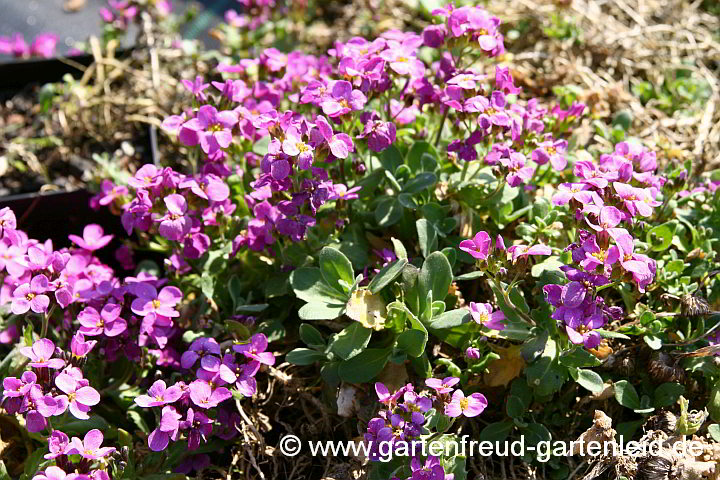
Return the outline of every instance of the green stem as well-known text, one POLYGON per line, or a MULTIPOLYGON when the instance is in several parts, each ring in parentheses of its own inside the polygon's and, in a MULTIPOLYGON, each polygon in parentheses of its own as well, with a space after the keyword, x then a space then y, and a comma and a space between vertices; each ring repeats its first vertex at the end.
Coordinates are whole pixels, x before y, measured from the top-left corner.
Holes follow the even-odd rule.
POLYGON ((463 166, 461 176, 461 180, 460 178, 461 183, 465 180, 469 167, 469 163, 468 161, 464 161, 464 165, 463 166))
POLYGON ((52 315, 56 307, 55 303, 48 312, 43 316, 41 329, 41 333, 40 337, 45 338, 47 334, 49 322, 49 319, 52 315))

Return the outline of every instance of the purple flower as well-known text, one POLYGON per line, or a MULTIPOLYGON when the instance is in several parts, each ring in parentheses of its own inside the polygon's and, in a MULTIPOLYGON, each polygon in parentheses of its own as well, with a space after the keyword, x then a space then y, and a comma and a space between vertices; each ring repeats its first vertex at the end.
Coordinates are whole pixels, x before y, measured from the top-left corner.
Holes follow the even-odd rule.
POLYGON ((195 364, 198 359, 202 359, 207 355, 220 355, 221 351, 219 346, 216 340, 212 338, 201 337, 194 340, 187 351, 182 354, 181 363, 182 368, 187 369, 191 368, 195 364))
POLYGON ((640 215, 644 217, 648 217, 652 215, 654 207, 661 205, 661 203, 654 200, 651 195, 649 189, 638 188, 619 182, 614 182, 613 186, 617 194, 623 201, 625 207, 632 216, 640 215))
POLYGON ((621 223, 624 218, 623 213, 615 207, 611 206, 604 206, 599 209, 598 218, 598 226, 588 221, 588 225, 595 230, 602 233, 608 233, 611 237, 615 238, 623 234, 627 234, 626 230, 622 228, 615 228, 621 223))
POLYGON ((89 460, 98 460, 111 454, 117 450, 113 447, 101 447, 104 438, 102 432, 97 429, 92 429, 86 433, 82 441, 77 437, 73 437, 66 451, 67 455, 78 454, 89 460))
POLYGON ((68 474, 62 469, 57 466, 48 466, 45 470, 37 473, 33 476, 32 480, 91 480, 91 477, 85 474, 72 473, 68 474))
POLYGON ((198 109, 197 116, 189 120, 182 125, 177 138, 186 145, 193 146, 199 143, 203 151, 207 154, 215 154, 218 150, 226 148, 232 143, 232 129, 238 122, 238 114, 233 111, 218 111, 215 107, 208 105, 203 105, 198 109))
POLYGON ((62 395, 56 398, 64 405, 67 405, 71 413, 78 419, 88 419, 89 415, 90 407, 96 405, 100 402, 100 395, 95 389, 89 386, 89 382, 84 379, 77 379, 69 374, 63 372, 56 377, 55 382, 56 386, 67 395, 62 395))
POLYGON ((68 238, 77 245, 85 250, 94 251, 102 248, 108 244, 112 239, 114 235, 105 235, 102 226, 95 224, 90 224, 84 227, 82 238, 76 235, 69 235, 68 238))
POLYGON ((177 439, 182 417, 173 406, 165 406, 162 410, 162 415, 157 428, 152 431, 148 437, 148 447, 154 452, 162 451, 168 446, 170 438, 174 441, 177 439))
POLYGON ((182 240, 184 236, 188 233, 192 225, 191 217, 187 215, 187 202, 183 196, 178 194, 171 194, 164 198, 164 202, 167 208, 168 213, 157 220, 160 224, 158 230, 161 235, 169 240, 178 241, 182 240))
POLYGON ((433 389, 439 394, 444 394, 452 392, 454 390, 453 386, 460 382, 460 379, 456 377, 445 377, 444 379, 434 378, 429 378, 425 380, 425 384, 429 387, 433 389))
POLYGON ((263 333, 259 333, 252 336, 249 343, 233 345, 233 350, 244 355, 249 358, 263 364, 270 365, 275 365, 275 357, 272 352, 266 352, 268 345, 267 337, 263 333))
POLYGON ((285 133, 285 139, 282 144, 283 153, 292 157, 297 156, 297 162, 298 168, 305 170, 309 169, 312 165, 313 161, 313 148, 302 140, 302 136, 296 127, 290 127, 285 133))
POLYGON ((523 245, 514 245, 508 248, 508 252, 510 252, 512 257, 512 261, 515 262, 519 258, 526 257, 529 255, 551 255, 552 251, 550 247, 542 244, 538 244, 530 247, 523 245))
POLYGON ((363 188, 360 186, 356 186, 352 188, 348 189, 344 184, 334 184, 332 187, 332 192, 327 200, 350 200, 359 198, 357 193, 363 188))
POLYGON ((565 155, 568 143, 564 140, 548 140, 538 144, 538 148, 533 151, 531 157, 533 161, 539 165, 543 165, 549 162, 556 171, 563 171, 567 166, 567 159, 565 155))
POLYGON ((585 258, 579 263, 586 271, 591 271, 599 267, 610 270, 612 265, 618 260, 619 252, 617 249, 611 249, 605 250, 600 248, 597 243, 596 236, 593 235, 583 242, 582 248, 585 254, 585 258))
POLYGON ((142 407, 147 408, 166 405, 166 404, 173 403, 182 397, 183 391, 181 387, 176 385, 166 388, 166 383, 162 380, 156 380, 149 389, 147 395, 140 395, 135 398, 135 403, 142 407))
POLYGON ((456 390, 453 394, 451 402, 445 406, 445 415, 454 418, 463 415, 467 417, 474 417, 482 413, 488 404, 485 396, 480 393, 475 393, 467 397, 464 394, 461 390, 456 390))
POLYGON ((188 450, 194 450, 199 447, 201 439, 206 439, 212 431, 212 425, 213 421, 201 411, 195 411, 189 407, 186 418, 179 427, 184 430, 188 429, 188 450))
POLYGON ((495 83, 495 88, 501 90, 507 94, 516 94, 521 92, 522 88, 515 86, 512 76, 509 71, 509 67, 504 67, 496 66, 495 83))
POLYGON ((55 359, 51 358, 54 354, 55 350, 55 346, 53 342, 45 337, 34 342, 32 347, 22 347, 19 352, 31 360, 29 365, 34 368, 41 368, 60 369, 64 367, 65 363, 62 359, 56 358, 55 359))
POLYGON ((131 304, 131 309, 136 315, 145 316, 151 313, 171 318, 180 316, 179 312, 174 308, 182 299, 182 293, 177 287, 169 286, 165 287, 158 293, 155 287, 146 283, 141 283, 136 292, 138 296, 131 304))
POLYGON ((85 335, 94 336, 104 333, 107 337, 112 337, 122 334, 127 328, 127 321, 119 317, 123 308, 119 305, 110 303, 105 305, 99 314, 94 307, 87 307, 78 314, 78 322, 82 325, 79 332, 85 335))
MULTIPOLYGON (((316 120, 316 129, 312 131, 320 135, 320 139, 324 140, 328 145, 332 154, 337 158, 342 159, 347 158, 350 152, 354 151, 354 146, 352 140, 347 134, 343 133, 333 134, 333 131, 330 125, 323 116, 318 116, 316 120)), ((311 138, 316 135, 311 133, 311 138)))
POLYGON ((181 82, 185 88, 193 94, 198 101, 203 102, 207 102, 207 97, 204 91, 211 85, 208 83, 204 83, 204 79, 198 75, 192 83, 190 80, 185 79, 181 79, 181 82))
POLYGON ((535 168, 532 166, 526 164, 525 156, 518 152, 511 152, 508 160, 504 158, 500 160, 503 165, 508 168, 507 182, 509 186, 514 187, 528 182, 532 178, 535 168))
POLYGON ((330 93, 321 104, 321 108, 325 114, 332 118, 344 115, 349 112, 362 109, 367 101, 366 96, 359 90, 354 90, 348 81, 341 80, 334 83, 330 93))
POLYGON ((31 310, 36 313, 45 313, 49 305, 49 297, 43 294, 49 290, 49 282, 45 275, 41 274, 32 278, 31 283, 25 283, 16 288, 13 292, 13 296, 11 308, 12 313, 19 315, 23 314, 31 310))
POLYGON ((20 379, 13 377, 7 377, 3 379, 3 396, 6 398, 11 398, 24 397, 36 382, 37 381, 37 377, 35 373, 31 371, 27 371, 22 374, 20 379))
POLYGON ((215 407, 224 401, 232 397, 231 391, 224 387, 218 387, 214 389, 205 381, 201 380, 195 380, 189 384, 190 398, 194 404, 201 408, 207 409, 215 407))
POLYGON ((222 202, 228 198, 230 193, 228 185, 219 177, 213 174, 208 174, 196 179, 190 178, 183 181, 179 184, 179 188, 190 188, 194 194, 203 199, 215 202, 222 202))
POLYGON ((368 146, 369 149, 375 152, 381 152, 388 148, 396 139, 396 128, 393 122, 385 122, 378 120, 369 120, 365 125, 363 131, 357 138, 367 138, 368 146))
POLYGON ((423 31, 423 39, 424 45, 433 48, 437 48, 443 45, 445 39, 446 33, 446 28, 444 24, 440 25, 430 25, 426 27, 423 31))
POLYGON ((493 312, 492 306, 488 303, 480 303, 470 302, 469 307, 472 318, 475 322, 490 329, 499 331, 506 329, 505 325, 502 321, 506 318, 502 311, 497 311, 493 312))
POLYGON ((565 205, 572 200, 574 200, 584 205, 592 203, 599 204, 603 202, 598 195, 594 191, 590 191, 594 188, 590 185, 585 183, 563 183, 558 186, 558 192, 552 197, 552 203, 557 206, 565 205))
POLYGON ((407 480, 446 480, 445 470, 441 464, 438 457, 429 455, 423 465, 418 457, 413 457, 411 461, 411 466, 412 476, 407 480))
POLYGON ((467 357, 470 359, 479 359, 480 357, 480 353, 479 349, 472 347, 468 347, 465 352, 467 357))
POLYGON ((478 118, 478 123, 483 130, 488 130, 494 126, 505 127, 509 127, 511 122, 510 117, 505 111, 506 100, 503 92, 497 90, 492 92, 490 102, 482 104, 482 112, 478 118))
POLYGON ((489 254, 491 242, 489 234, 484 231, 480 231, 475 234, 474 239, 463 240, 459 245, 459 249, 466 252, 476 259, 481 260, 487 259, 489 254))
POLYGON ((569 340, 574 344, 583 345, 589 349, 595 348, 600 344, 602 339, 599 333, 591 330, 603 326, 605 322, 604 317, 601 312, 593 315, 575 320, 571 320, 565 327, 569 340))
POLYGON ((52 459, 56 458, 61 455, 65 454, 66 449, 69 444, 69 438, 63 431, 53 430, 51 434, 48 438, 48 443, 49 453, 45 454, 44 457, 46 459, 52 459))

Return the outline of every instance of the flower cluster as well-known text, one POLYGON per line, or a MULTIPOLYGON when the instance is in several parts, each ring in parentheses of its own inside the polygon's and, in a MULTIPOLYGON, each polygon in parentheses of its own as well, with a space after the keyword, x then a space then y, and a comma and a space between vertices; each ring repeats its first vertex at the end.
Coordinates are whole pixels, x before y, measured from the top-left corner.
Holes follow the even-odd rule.
POLYGON ((617 144, 614 153, 601 155, 598 162, 583 160, 576 162, 573 173, 580 181, 561 184, 552 200, 556 206, 568 205, 579 227, 575 241, 566 248, 572 255, 572 264, 562 267, 570 283, 564 285, 545 285, 544 290, 548 302, 557 308, 552 317, 563 324, 572 342, 594 349, 600 342, 600 335, 592 330, 603 327, 608 320, 622 318, 622 310, 618 307, 607 307, 603 298, 595 294, 596 288, 618 280, 634 282, 640 292, 644 292, 656 275, 656 262, 646 255, 635 250, 635 240, 631 233, 641 219, 651 217, 662 203, 656 199, 667 179, 656 174, 657 162, 654 153, 632 143, 622 142, 617 144))
POLYGON ((99 14, 102 20, 107 24, 118 30, 123 31, 127 30, 130 23, 138 18, 141 11, 145 10, 154 15, 161 18, 169 15, 172 10, 172 2, 169 0, 154 0, 150 2, 131 0, 108 0, 108 7, 103 7, 99 9, 99 14))
POLYGON ((54 429, 48 437, 48 443, 49 453, 45 454, 44 458, 55 463, 55 465, 47 466, 44 471, 39 471, 33 476, 33 480, 110 480, 110 476, 107 470, 107 464, 109 460, 113 460, 127 453, 118 451, 113 447, 102 447, 104 437, 102 432, 96 428, 87 432, 83 439, 74 436, 71 440, 64 432, 54 429), (68 456, 75 455, 79 456, 79 460, 74 462, 68 456))
POLYGON ((91 407, 99 403, 100 397, 98 391, 91 387, 88 380, 84 378, 82 369, 74 365, 80 357, 76 353, 84 354, 95 346, 84 344, 81 334, 71 348, 73 357, 68 363, 64 358, 70 357, 60 350, 56 351, 55 344, 50 340, 45 338, 37 340, 31 347, 24 347, 19 351, 29 359, 32 370, 24 372, 20 378, 6 377, 3 381, 3 402, 5 410, 13 414, 24 414, 27 428, 29 432, 41 432, 47 427, 49 418, 62 415, 68 410, 77 419, 88 419, 91 407))
POLYGON ((415 453, 414 443, 419 441, 420 437, 427 433, 426 423, 430 415, 443 415, 452 419, 462 416, 473 417, 480 415, 488 405, 487 400, 480 392, 466 396, 461 389, 454 388, 461 380, 456 377, 447 377, 443 379, 435 378, 428 378, 425 383, 434 393, 427 391, 418 393, 410 383, 391 393, 383 383, 375 383, 375 390, 382 408, 375 418, 369 420, 364 440, 369 446, 370 459, 374 461, 380 460, 387 461, 390 453, 399 452, 412 453, 411 469, 413 473, 411 479, 427 478, 428 471, 437 476, 429 477, 444 479, 444 470, 435 457, 428 457, 424 463, 415 453))
POLYGON ((162 451, 168 447, 170 440, 177 441, 182 433, 186 435, 189 451, 199 448, 201 440, 206 441, 213 431, 213 426, 216 422, 221 429, 215 433, 222 439, 232 439, 237 433, 234 427, 239 421, 239 416, 233 409, 220 405, 233 397, 226 385, 234 384, 241 395, 251 397, 256 391, 255 376, 262 364, 271 365, 275 363, 275 356, 267 350, 267 338, 262 334, 255 334, 248 342, 233 345, 231 350, 221 354, 221 347, 214 339, 203 337, 195 339, 180 360, 181 369, 188 370, 196 367, 195 380, 187 384, 181 381, 169 387, 164 380, 155 380, 146 393, 135 398, 135 403, 142 408, 158 407, 162 409, 159 423, 148 437, 148 446, 153 451, 162 451), (211 408, 215 414, 210 416, 211 408))
POLYGON ((16 33, 9 37, 0 36, 0 54, 11 55, 17 58, 37 57, 44 58, 50 58, 54 56, 58 38, 53 33, 42 33, 37 35, 29 45, 21 33, 16 33))

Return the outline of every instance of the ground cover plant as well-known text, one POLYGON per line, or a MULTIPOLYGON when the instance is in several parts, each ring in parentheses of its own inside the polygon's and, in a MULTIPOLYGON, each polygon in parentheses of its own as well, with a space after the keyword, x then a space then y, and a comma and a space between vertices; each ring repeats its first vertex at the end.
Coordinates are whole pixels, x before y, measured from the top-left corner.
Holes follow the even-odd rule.
MULTIPOLYGON (((416 30, 389 29, 334 42, 327 52, 295 49, 262 46, 272 19, 288 18, 299 6, 243 1, 248 14, 228 13, 220 52, 186 52, 178 62, 185 74, 162 86, 164 117, 155 125, 167 146, 153 164, 101 156, 89 182, 97 185, 92 207, 113 211, 126 236, 108 235, 100 224, 81 225, 64 248, 44 239, 29 239, 20 224, 23 212, 0 209, 2 285, 2 416, 0 477, 37 479, 204 478, 299 478, 450 479, 525 476, 538 478, 716 478, 720 414, 718 347, 720 175, 687 161, 660 155, 629 134, 627 124, 595 122, 596 141, 580 143, 578 131, 592 114, 573 87, 555 88, 552 98, 534 96, 514 78, 505 46, 511 27, 481 5, 422 6, 426 21, 416 30), (520 439, 533 448, 549 440, 663 441, 668 450, 638 457, 565 455, 539 449, 504 458, 464 455, 452 450, 435 455, 408 453, 418 441, 462 442, 463 436, 493 442, 520 439), (287 434, 302 439, 365 442, 368 454, 313 457, 306 449, 297 456, 283 455, 279 447, 287 434), (697 455, 671 453, 670 446, 685 436, 697 440, 704 450, 697 455), (122 246, 102 257, 111 242, 119 240, 122 246)), ((161 53, 154 32, 168 12, 166 3, 116 2, 102 16, 108 24, 106 47, 136 21, 148 46, 148 60, 161 53)), ((632 91, 644 102, 660 101, 663 110, 676 111, 702 97, 703 86, 668 82, 632 91), (678 89, 690 92, 687 102, 673 100, 678 89)), ((48 89, 48 111, 56 109, 78 92, 71 80, 48 89)), ((574 30, 558 16, 545 29, 546 36, 575 39, 574 30)), ((159 81, 151 67, 137 82, 147 86, 159 81)))

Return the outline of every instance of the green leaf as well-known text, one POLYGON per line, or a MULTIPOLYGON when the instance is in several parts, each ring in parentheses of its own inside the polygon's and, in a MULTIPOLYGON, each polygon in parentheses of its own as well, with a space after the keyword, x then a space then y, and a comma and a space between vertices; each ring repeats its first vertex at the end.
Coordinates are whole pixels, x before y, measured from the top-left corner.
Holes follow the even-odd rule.
POLYGON ((510 395, 507 399, 506 406, 506 410, 508 415, 512 418, 521 418, 526 411, 526 407, 523 401, 520 397, 514 395, 510 395))
POLYGON ((426 257, 431 253, 437 250, 438 242, 436 228, 426 219, 423 218, 416 221, 416 227, 418 235, 419 245, 424 258, 426 257))
POLYGON ((337 249, 330 247, 324 247, 321 251, 319 257, 319 264, 321 273, 326 283, 337 291, 345 294, 349 293, 349 287, 345 287, 341 281, 350 287, 354 282, 354 271, 351 263, 345 255, 337 249))
POLYGON ((460 275, 456 277, 455 276, 455 281, 465 281, 472 280, 483 277, 485 273, 482 271, 475 271, 460 275))
POLYGON ((364 327, 358 322, 354 322, 337 334, 331 344, 331 350, 344 360, 347 360, 361 353, 367 346, 370 340, 372 334, 372 330, 364 327))
POLYGON ((315 302, 317 303, 308 303, 301 307, 298 312, 299 317, 303 320, 332 320, 341 316, 345 310, 345 304, 332 304, 315 302))
POLYGON ((314 350, 306 348, 296 348, 286 354, 285 360, 292 364, 303 366, 312 364, 316 362, 325 360, 326 356, 324 353, 314 350))
POLYGON ((528 383, 535 391, 540 396, 545 396, 557 392, 563 385, 567 377, 567 369, 559 364, 558 359, 558 349, 556 339, 549 338, 540 357, 527 367, 525 371, 528 383))
POLYGON ((397 278, 402 273, 403 269, 408 262, 406 258, 399 258, 383 267, 375 276, 369 284, 368 288, 372 294, 377 293, 397 278))
POLYGON ((391 145, 380 154, 380 160, 382 167, 386 170, 393 172, 401 165, 404 163, 403 155, 400 152, 395 145, 391 145))
POLYGON ((5 465, 3 461, 1 459, 0 461, 0 480, 11 480, 11 478, 8 473, 5 465))
POLYGON ((323 336, 319 330, 307 323, 302 323, 299 328, 299 336, 302 341, 308 346, 312 348, 323 349, 325 348, 326 344, 323 336))
POLYGON ((387 197, 378 202, 375 212, 375 217, 376 221, 380 227, 387 227, 395 224, 403 217, 403 207, 395 198, 387 197))
POLYGON ((600 375, 593 371, 588 369, 579 369, 578 368, 576 382, 582 386, 586 389, 594 393, 602 392, 604 388, 604 383, 600 375))
POLYGON ((391 240, 393 244, 394 252, 398 259, 408 259, 407 251, 401 241, 393 237, 391 240))
POLYGON ((363 383, 371 381, 374 377, 380 373, 386 364, 390 355, 392 352, 392 348, 378 349, 380 348, 369 348, 350 359, 340 363, 338 373, 342 380, 349 383, 363 383))
POLYGON ((622 405, 633 410, 640 409, 641 405, 638 394, 634 386, 626 380, 621 380, 614 383, 615 395, 616 400, 622 405))
POLYGON ((448 260, 442 252, 433 252, 425 259, 419 275, 417 287, 419 287, 420 311, 424 311, 426 306, 425 294, 431 291, 433 300, 444 300, 447 295, 453 278, 451 266, 448 260))
POLYGON ((489 424, 481 431, 480 436, 481 441, 488 441, 494 443, 503 441, 509 435, 513 428, 514 424, 510 421, 505 421, 503 422, 498 422, 489 424))
POLYGON ((332 288, 327 285, 319 268, 298 268, 291 273, 290 277, 290 281, 296 296, 301 299, 307 302, 331 303, 345 303, 347 300, 347 296, 332 288))
POLYGON ((413 194, 418 193, 426 189, 431 187, 437 183, 437 177, 434 173, 426 172, 417 174, 412 180, 411 180, 405 184, 403 188, 403 192, 413 194))
POLYGON ((127 410, 127 415, 140 430, 145 434, 149 434, 151 430, 149 428, 146 422, 140 413, 134 410, 127 410))
POLYGON ((407 330, 398 335, 397 344, 398 349, 406 353, 412 357, 419 357, 424 352, 427 339, 427 333, 416 329, 410 329, 412 330, 407 330))
POLYGON ((720 442, 720 426, 716 423, 708 426, 708 432, 716 442, 720 442))
POLYGON ((594 331, 598 333, 604 338, 611 338, 618 339, 629 340, 632 339, 628 336, 621 333, 606 330, 602 329, 595 329, 594 331))
POLYGON ((602 361, 598 359, 595 355, 593 355, 583 348, 576 347, 570 350, 562 352, 559 358, 560 365, 561 364, 568 367, 578 367, 576 368, 597 366, 602 364, 602 361))
POLYGON ((461 309, 457 309, 446 312, 434 318, 428 325, 429 328, 434 329, 443 329, 452 328, 469 322, 471 315, 469 310, 465 308, 461 309))
POLYGON ((434 146, 428 142, 424 141, 417 141, 412 146, 407 154, 406 161, 409 167, 414 171, 425 171, 434 170, 437 164, 438 153, 434 146))
POLYGON ((643 339, 648 346, 652 349, 655 350, 659 350, 662 346, 662 340, 659 336, 652 334, 647 334, 643 336, 643 339))
POLYGON ((675 230, 676 224, 668 222, 664 224, 656 226, 648 231, 646 236, 646 240, 651 246, 651 250, 658 252, 666 250, 671 245, 675 230))
POLYGON ((684 394, 685 388, 683 385, 675 382, 666 382, 656 388, 654 394, 654 406, 657 408, 668 407, 676 403, 680 396, 684 394))
POLYGON ((77 436, 81 437, 90 430, 95 429, 106 431, 110 426, 104 418, 96 414, 92 414, 89 419, 84 420, 80 420, 70 417, 68 417, 73 419, 65 423, 56 422, 54 426, 60 429, 68 435, 71 436, 77 436))

